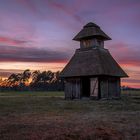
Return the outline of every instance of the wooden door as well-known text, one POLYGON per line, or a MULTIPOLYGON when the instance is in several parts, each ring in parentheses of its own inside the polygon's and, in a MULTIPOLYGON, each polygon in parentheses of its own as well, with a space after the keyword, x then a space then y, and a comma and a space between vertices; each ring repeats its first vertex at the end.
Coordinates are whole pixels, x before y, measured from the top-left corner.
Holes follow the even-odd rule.
POLYGON ((90 78, 90 96, 93 97, 98 98, 98 78, 90 78))

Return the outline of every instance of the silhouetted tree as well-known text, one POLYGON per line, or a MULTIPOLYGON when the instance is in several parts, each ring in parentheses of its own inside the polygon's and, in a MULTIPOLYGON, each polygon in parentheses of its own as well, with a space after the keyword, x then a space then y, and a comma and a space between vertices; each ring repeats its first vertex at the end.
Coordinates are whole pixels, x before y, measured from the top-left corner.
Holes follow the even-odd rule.
POLYGON ((20 73, 18 74, 11 74, 8 79, 9 84, 12 85, 18 85, 20 81, 21 78, 21 74, 20 73))
POLYGON ((46 90, 63 90, 63 81, 60 77, 60 73, 58 70, 57 72, 47 71, 39 72, 41 71, 35 71, 31 73, 32 72, 28 69, 21 73, 15 74, 11 74, 8 79, 4 81, 0 80, 0 87, 4 87, 4 89, 10 89, 8 88, 15 90, 46 90), (29 84, 29 79, 31 79, 31 81, 29 84))
POLYGON ((31 78, 31 73, 29 69, 26 70, 22 73, 21 82, 26 83, 24 82, 29 82, 30 76, 31 78))

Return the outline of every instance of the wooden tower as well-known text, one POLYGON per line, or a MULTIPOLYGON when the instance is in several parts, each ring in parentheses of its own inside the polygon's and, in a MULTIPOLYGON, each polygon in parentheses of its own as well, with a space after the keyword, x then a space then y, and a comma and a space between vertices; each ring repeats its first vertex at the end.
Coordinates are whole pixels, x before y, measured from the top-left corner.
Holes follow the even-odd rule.
POLYGON ((94 99, 108 98, 106 99, 115 98, 119 98, 120 96, 120 78, 124 77, 128 77, 127 75, 113 58, 107 49, 104 48, 104 41, 109 40, 111 40, 111 38, 103 32, 99 26, 93 23, 87 23, 83 28, 74 38, 73 40, 81 42, 80 43, 80 48, 75 51, 75 53, 69 62, 62 71, 61 73, 61 77, 63 77, 65 81, 65 98, 68 99, 73 99, 77 98, 79 99, 83 97, 89 97, 94 99))

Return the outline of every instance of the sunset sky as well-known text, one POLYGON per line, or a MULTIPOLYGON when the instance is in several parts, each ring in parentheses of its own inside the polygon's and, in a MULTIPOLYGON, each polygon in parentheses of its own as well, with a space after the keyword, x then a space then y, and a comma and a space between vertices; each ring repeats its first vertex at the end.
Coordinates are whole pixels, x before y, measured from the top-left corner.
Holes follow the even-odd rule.
POLYGON ((140 88, 140 0, 0 0, 0 76, 5 76, 11 72, 19 72, 26 69, 35 70, 50 70, 55 71, 60 70, 64 67, 75 51, 75 49, 79 48, 79 42, 72 41, 72 39, 82 28, 85 24, 89 22, 93 22, 99 25, 105 33, 109 35, 113 39, 110 41, 105 41, 105 48, 109 49, 112 55, 127 73, 130 77, 122 80, 122 85, 128 85, 128 86, 140 88))

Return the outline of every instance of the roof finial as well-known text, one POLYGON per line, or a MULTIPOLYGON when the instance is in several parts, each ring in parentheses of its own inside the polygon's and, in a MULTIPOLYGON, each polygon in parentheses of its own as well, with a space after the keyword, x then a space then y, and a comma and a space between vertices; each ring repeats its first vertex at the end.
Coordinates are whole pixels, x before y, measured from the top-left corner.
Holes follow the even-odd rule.
POLYGON ((86 28, 91 27, 95 27, 100 28, 97 24, 90 22, 88 23, 83 27, 86 28))

